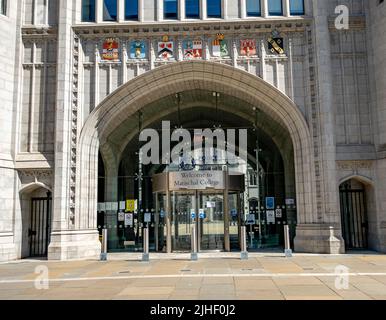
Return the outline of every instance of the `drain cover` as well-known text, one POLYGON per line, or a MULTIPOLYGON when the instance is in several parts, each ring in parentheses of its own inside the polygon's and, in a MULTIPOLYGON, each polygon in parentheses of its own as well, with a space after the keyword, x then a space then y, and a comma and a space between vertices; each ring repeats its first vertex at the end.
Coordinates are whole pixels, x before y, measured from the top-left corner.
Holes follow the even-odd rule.
POLYGON ((179 271, 183 272, 190 272, 193 270, 189 269, 183 269, 179 271))
POLYGON ((123 274, 127 274, 131 272, 132 271, 121 271, 118 273, 123 274))

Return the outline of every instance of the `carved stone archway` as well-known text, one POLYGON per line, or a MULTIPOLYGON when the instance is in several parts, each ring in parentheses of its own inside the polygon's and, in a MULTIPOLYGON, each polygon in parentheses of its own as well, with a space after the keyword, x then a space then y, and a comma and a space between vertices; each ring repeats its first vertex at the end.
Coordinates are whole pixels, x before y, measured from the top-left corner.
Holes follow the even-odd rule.
MULTIPOLYGON (((296 182, 297 216, 299 232, 295 241, 299 251, 322 252, 331 252, 329 244, 331 232, 327 226, 325 235, 320 236, 321 224, 316 215, 316 189, 315 185, 312 140, 306 121, 300 110, 292 100, 279 90, 263 80, 244 71, 220 63, 201 61, 185 61, 161 67, 144 74, 126 83, 102 101, 88 118, 81 132, 77 149, 76 199, 75 230, 96 230, 98 155, 99 146, 104 144, 108 138, 120 125, 126 119, 153 102, 166 96, 194 89, 201 90, 208 90, 233 96, 249 104, 257 107, 285 129, 290 137, 293 145, 296 182), (326 245, 320 245, 324 240, 326 245)), ((94 235, 95 241, 87 238, 88 245, 96 244, 98 236, 96 231, 94 235)), ((84 252, 93 252, 92 248, 84 252)))

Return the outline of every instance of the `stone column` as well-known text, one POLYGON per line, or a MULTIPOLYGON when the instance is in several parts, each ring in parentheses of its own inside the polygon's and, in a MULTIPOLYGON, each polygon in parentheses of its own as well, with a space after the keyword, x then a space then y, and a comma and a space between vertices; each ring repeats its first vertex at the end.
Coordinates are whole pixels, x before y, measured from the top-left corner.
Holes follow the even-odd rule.
POLYGON ((290 5, 289 1, 291 0, 283 0, 283 15, 287 17, 289 17, 291 15, 290 12, 290 5))
POLYGON ((96 0, 96 23, 99 23, 103 22, 103 9, 104 5, 103 0, 96 0))
POLYGON ((96 258, 100 253, 100 245, 96 222, 96 212, 90 207, 87 215, 81 216, 76 214, 72 216, 71 210, 76 213, 77 200, 76 195, 79 191, 75 189, 78 165, 74 166, 77 154, 77 137, 80 125, 74 117, 74 112, 78 112, 77 95, 74 91, 74 68, 78 65, 74 62, 76 51, 75 40, 72 28, 74 12, 73 1, 61 0, 60 4, 58 32, 57 90, 56 107, 55 160, 55 180, 53 198, 53 213, 51 242, 48 249, 48 259, 65 259, 96 258))
POLYGON ((201 19, 207 19, 207 1, 209 0, 201 0, 201 19))
POLYGON ((340 253, 344 251, 344 242, 341 235, 340 214, 336 173, 336 157, 334 129, 335 129, 334 120, 332 77, 330 41, 328 23, 329 12, 328 3, 324 1, 314 1, 315 24, 312 29, 314 44, 305 50, 311 49, 311 55, 313 55, 314 67, 317 71, 315 75, 318 84, 317 91, 314 95, 315 103, 310 100, 310 109, 314 116, 310 117, 310 125, 314 138, 313 144, 314 162, 314 173, 316 184, 315 194, 317 203, 316 212, 309 212, 304 216, 298 216, 297 235, 295 239, 295 250, 299 252, 340 253))
POLYGON ((226 20, 227 18, 228 20, 228 1, 226 0, 222 0, 222 18, 226 20))
POLYGON ((124 22, 125 20, 125 0, 116 0, 118 1, 117 6, 117 21, 120 22, 124 22))
POLYGON ((241 19, 245 19, 247 17, 246 4, 246 0, 240 0, 240 17, 241 19))
POLYGON ((139 0, 138 5, 138 18, 139 22, 144 22, 144 0, 139 0))
POLYGON ((163 19, 163 0, 157 0, 157 21, 162 21, 163 19))
POLYGON ((268 17, 269 14, 268 13, 269 9, 268 11, 268 0, 261 0, 261 16, 265 18, 268 17))
POLYGON ((185 12, 185 0, 179 0, 178 3, 178 16, 179 20, 184 20, 186 15, 185 12))

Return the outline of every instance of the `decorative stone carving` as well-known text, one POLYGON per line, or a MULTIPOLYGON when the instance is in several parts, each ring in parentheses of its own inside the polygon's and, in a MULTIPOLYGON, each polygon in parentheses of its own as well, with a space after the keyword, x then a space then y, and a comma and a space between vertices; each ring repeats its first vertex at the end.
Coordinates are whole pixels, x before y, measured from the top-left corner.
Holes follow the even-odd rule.
POLYGON ((337 161, 337 168, 340 170, 346 170, 355 171, 363 169, 367 170, 372 168, 373 164, 372 165, 372 161, 337 161))

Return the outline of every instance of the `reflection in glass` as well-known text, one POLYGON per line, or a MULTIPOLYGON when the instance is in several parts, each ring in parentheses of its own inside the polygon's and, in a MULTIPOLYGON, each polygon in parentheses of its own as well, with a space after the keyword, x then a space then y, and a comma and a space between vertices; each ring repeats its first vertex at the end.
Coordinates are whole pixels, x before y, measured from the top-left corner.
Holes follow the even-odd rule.
POLYGON ((103 13, 103 20, 106 21, 116 21, 117 19, 117 0, 104 0, 103 13))
POLYGON ((200 1, 198 0, 186 0, 185 3, 186 18, 200 18, 200 1))
POLYGON ((304 0, 290 0, 290 14, 293 15, 304 15, 304 0))
POLYGON ((221 18, 221 0, 210 0, 212 1, 207 1, 207 17, 212 18, 221 18))
POLYGON ((269 15, 274 16, 279 16, 283 15, 283 13, 282 0, 268 0, 268 3, 269 15))
POLYGON ((164 19, 178 19, 178 0, 164 0, 164 19))
POLYGON ((138 20, 138 0, 125 0, 125 20, 138 20))
POLYGON ((95 22, 95 0, 83 0, 82 3, 82 22, 95 22))
POLYGON ((261 11, 260 0, 247 0, 247 16, 252 17, 256 17, 261 16, 261 11))

